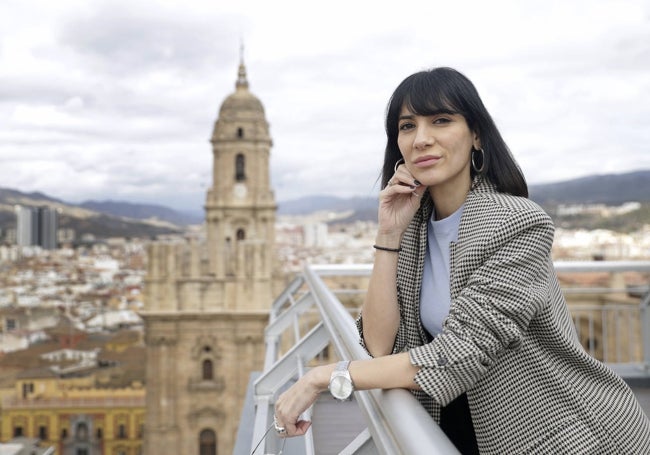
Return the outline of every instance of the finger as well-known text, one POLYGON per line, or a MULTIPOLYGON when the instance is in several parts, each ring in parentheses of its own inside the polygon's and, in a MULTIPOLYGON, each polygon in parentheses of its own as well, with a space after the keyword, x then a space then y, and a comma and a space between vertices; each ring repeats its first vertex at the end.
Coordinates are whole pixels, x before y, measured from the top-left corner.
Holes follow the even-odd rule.
POLYGON ((297 435, 304 435, 310 427, 312 422, 310 421, 302 420, 298 422, 297 421, 296 427, 297 435))
POLYGON ((408 169, 404 166, 400 166, 400 167, 389 180, 387 183, 387 187, 390 187, 396 185, 406 186, 412 189, 421 185, 421 183, 416 179, 413 176, 408 169))
POLYGON ((288 424, 286 428, 287 432, 283 435, 278 435, 281 437, 287 437, 300 436, 305 434, 310 427, 312 422, 305 420, 300 420, 293 424, 288 424))

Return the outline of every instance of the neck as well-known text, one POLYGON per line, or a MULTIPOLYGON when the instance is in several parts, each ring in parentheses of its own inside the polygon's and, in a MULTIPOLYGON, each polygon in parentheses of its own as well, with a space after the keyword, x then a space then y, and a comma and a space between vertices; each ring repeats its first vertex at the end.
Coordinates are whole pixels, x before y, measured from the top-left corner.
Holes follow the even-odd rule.
POLYGON ((428 188, 435 207, 435 219, 438 220, 446 218, 451 215, 459 209, 465 201, 468 193, 471 187, 471 178, 467 178, 460 182, 456 182, 452 185, 437 185, 428 188))

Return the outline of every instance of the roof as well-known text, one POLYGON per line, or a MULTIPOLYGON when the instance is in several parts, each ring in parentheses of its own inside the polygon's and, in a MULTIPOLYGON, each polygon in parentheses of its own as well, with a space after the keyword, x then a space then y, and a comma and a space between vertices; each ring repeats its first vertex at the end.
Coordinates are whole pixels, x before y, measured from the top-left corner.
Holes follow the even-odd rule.
POLYGON ((264 118, 264 108, 260 100, 248 90, 249 85, 246 75, 246 70, 243 61, 239 64, 238 77, 236 84, 236 91, 225 99, 221 105, 219 117, 228 117, 234 113, 244 111, 253 112, 264 118))

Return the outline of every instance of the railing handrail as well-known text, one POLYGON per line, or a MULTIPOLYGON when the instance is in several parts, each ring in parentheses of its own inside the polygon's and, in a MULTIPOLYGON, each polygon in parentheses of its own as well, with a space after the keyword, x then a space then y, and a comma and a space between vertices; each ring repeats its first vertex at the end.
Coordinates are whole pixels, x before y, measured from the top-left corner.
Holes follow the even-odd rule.
MULTIPOLYGON (((456 449, 433 419, 412 394, 405 390, 396 389, 383 391, 377 390, 356 392, 355 396, 360 406, 361 411, 365 414, 369 430, 375 441, 381 441, 375 446, 385 455, 422 453, 435 454, 449 454, 458 453, 456 449)), ((331 335, 331 340, 340 358, 350 360, 366 359, 370 357, 360 345, 353 318, 332 292, 323 282, 318 273, 319 268, 307 266, 304 271, 305 280, 316 296, 316 300, 323 321, 331 335)))

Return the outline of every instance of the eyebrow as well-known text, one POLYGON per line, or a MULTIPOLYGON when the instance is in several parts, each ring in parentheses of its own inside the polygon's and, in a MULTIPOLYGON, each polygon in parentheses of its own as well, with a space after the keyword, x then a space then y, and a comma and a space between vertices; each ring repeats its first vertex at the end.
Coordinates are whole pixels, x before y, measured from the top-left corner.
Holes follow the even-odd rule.
MULTIPOLYGON (((444 114, 451 115, 455 115, 459 114, 458 112, 442 108, 444 109, 438 109, 431 112, 423 115, 424 116, 434 116, 444 114)), ((399 115, 398 120, 408 120, 412 119, 417 115, 421 115, 419 114, 412 114, 399 115)))

